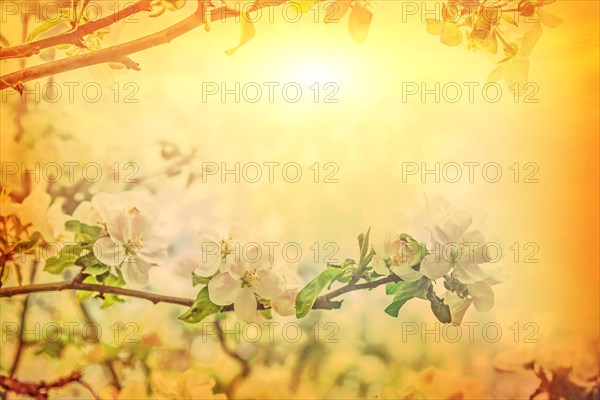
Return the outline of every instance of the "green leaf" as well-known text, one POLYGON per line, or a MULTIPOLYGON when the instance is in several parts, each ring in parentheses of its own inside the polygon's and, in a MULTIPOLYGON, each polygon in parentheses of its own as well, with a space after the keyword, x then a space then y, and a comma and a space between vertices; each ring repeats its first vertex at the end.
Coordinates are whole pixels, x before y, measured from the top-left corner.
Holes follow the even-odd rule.
POLYGON ((98 226, 91 226, 80 222, 76 220, 70 220, 65 223, 65 229, 70 232, 76 233, 80 238, 80 240, 90 243, 95 242, 102 232, 102 228, 98 226))
POLYGON ((219 312, 222 307, 213 303, 209 297, 208 287, 204 287, 198 294, 196 299, 193 304, 185 313, 178 317, 178 319, 188 323, 197 323, 201 321, 208 316, 219 312))
POLYGON ((199 275, 196 275, 193 271, 192 274, 192 282, 193 286, 202 285, 207 285, 211 278, 209 277, 203 277, 199 275))
POLYGON ((372 257, 372 254, 369 258, 370 236, 370 227, 365 234, 360 234, 358 238, 359 242, 360 252, 360 256, 359 267, 363 267, 367 265, 372 257))
POLYGON ((46 342, 42 343, 38 346, 34 352, 35 355, 39 355, 44 354, 48 355, 49 357, 59 359, 61 355, 62 351, 64 347, 64 343, 61 341, 54 341, 50 342, 46 342))
POLYGON ((100 275, 108 271, 108 266, 105 265, 100 263, 98 263, 87 266, 82 272, 88 275, 92 275, 95 276, 100 275))
POLYGON ((80 266, 84 268, 86 268, 97 264, 101 264, 94 255, 91 251, 86 254, 76 259, 74 263, 76 266, 80 266))
POLYGON ((36 245, 41 237, 41 236, 38 232, 34 232, 31 236, 28 241, 24 241, 17 244, 15 246, 13 249, 13 253, 21 253, 31 249, 32 248, 36 245))
POLYGON ((391 295, 395 294, 398 288, 398 284, 402 283, 400 282, 390 282, 386 284, 386 295, 391 295))
POLYGON ((420 264, 426 255, 430 254, 425 244, 420 243, 411 236, 407 234, 401 234, 401 239, 407 243, 410 248, 411 252, 415 254, 415 257, 410 261, 408 263, 409 266, 412 267, 420 264))
POLYGON ((268 308, 264 310, 260 310, 259 313, 263 315, 264 318, 268 320, 272 320, 273 318, 272 313, 272 309, 270 308, 268 308))
POLYGON ((79 256, 84 249, 84 247, 80 245, 67 244, 60 250, 59 255, 50 258, 46 260, 45 266, 44 270, 53 274, 58 274, 62 273, 66 269, 75 266, 75 262, 79 257, 79 256))
POLYGON ((104 284, 108 286, 123 287, 126 283, 120 270, 121 269, 115 268, 116 274, 111 274, 113 273, 108 274, 103 281, 104 284))
POLYGON ((314 279, 309 282, 298 294, 296 300, 296 318, 302 318, 308 314, 314 303, 316 298, 327 285, 330 282, 335 279, 340 275, 344 273, 344 270, 331 268, 324 271, 314 279))
POLYGON ((390 285, 386 285, 386 293, 390 294, 394 292, 394 301, 384 310, 389 316, 397 317, 402 306, 411 299, 417 297, 425 297, 425 292, 430 284, 428 278, 424 277, 419 280, 410 282, 405 281, 397 282, 394 286, 390 285))
POLYGON ((430 301, 432 310, 434 314, 439 321, 443 323, 449 323, 452 321, 450 309, 448 305, 444 304, 444 301, 436 295, 431 284, 430 284, 427 290, 426 297, 430 301))
POLYGON ((117 295, 108 293, 106 293, 102 295, 103 296, 100 308, 107 308, 118 302, 122 303, 126 301, 117 295))
POLYGON ((86 300, 91 296, 93 292, 89 291, 85 291, 79 290, 77 291, 76 292, 76 297, 80 303, 86 300))
POLYGON ((62 14, 61 15, 45 21, 36 27, 28 36, 26 41, 29 42, 33 41, 36 37, 62 24, 67 24, 69 18, 65 19, 62 14))

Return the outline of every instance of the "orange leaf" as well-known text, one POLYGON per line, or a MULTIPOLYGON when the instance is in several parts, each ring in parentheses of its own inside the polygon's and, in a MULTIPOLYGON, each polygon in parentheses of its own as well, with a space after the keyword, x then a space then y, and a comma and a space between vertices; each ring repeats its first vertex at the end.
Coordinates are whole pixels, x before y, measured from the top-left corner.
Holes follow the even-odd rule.
POLYGON ((449 46, 456 46, 463 42, 463 35, 456 23, 446 22, 443 26, 441 32, 441 42, 449 46))
POLYGON ((232 55, 242 46, 248 42, 254 37, 255 33, 255 28, 248 14, 244 14, 246 15, 242 15, 241 22, 241 30, 239 44, 235 47, 224 52, 228 55, 232 55))
POLYGON ((349 25, 349 29, 350 35, 355 42, 359 43, 363 43, 367 36, 372 18, 372 13, 363 5, 357 1, 353 6, 350 12, 349 25))
POLYGON ((441 33, 442 28, 442 24, 441 22, 434 19, 426 19, 426 31, 431 34, 436 35, 440 35, 441 33))

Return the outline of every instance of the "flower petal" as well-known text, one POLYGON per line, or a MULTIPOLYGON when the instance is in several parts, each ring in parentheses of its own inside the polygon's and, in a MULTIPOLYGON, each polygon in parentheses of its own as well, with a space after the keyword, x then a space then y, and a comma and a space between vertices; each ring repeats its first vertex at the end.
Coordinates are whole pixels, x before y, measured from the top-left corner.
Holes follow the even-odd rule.
POLYGON ((467 212, 463 210, 453 210, 448 217, 444 225, 443 231, 448 235, 449 242, 459 242, 460 240, 467 231, 473 220, 471 215, 467 212))
POLYGON ((434 255, 430 255, 425 257, 420 266, 420 272, 424 275, 431 279, 437 279, 443 276, 449 272, 451 268, 451 263, 442 258, 441 262, 437 262, 434 255))
POLYGON ((485 312, 489 311, 493 308, 494 304, 494 295, 493 291, 491 287, 487 282, 482 281, 467 286, 470 294, 471 294, 476 309, 481 312, 485 312))
POLYGON ((444 302, 449 306, 452 318, 452 325, 460 325, 467 310, 472 303, 472 299, 463 298, 459 297, 456 293, 452 292, 446 292, 442 297, 444 298, 444 302))
POLYGON ((462 238, 463 242, 470 244, 470 248, 474 248, 478 247, 483 246, 486 244, 486 238, 482 231, 478 229, 474 229, 465 233, 462 238))
POLYGON ((226 262, 221 264, 221 272, 228 272, 234 279, 239 280, 242 278, 249 267, 248 263, 247 263, 240 259, 236 261, 231 261, 237 258, 237 255, 231 255, 227 257, 226 262))
POLYGON ((281 275, 269 270, 261 270, 256 274, 259 280, 252 288, 258 295, 266 299, 272 299, 279 296, 283 294, 285 290, 285 280, 281 275))
POLYGON ((235 300, 234 305, 234 310, 239 319, 245 322, 249 323, 254 321, 256 315, 257 307, 257 301, 254 294, 253 290, 249 288, 243 288, 235 300))
MULTIPOLYGON (((197 266, 195 272, 198 275, 206 277, 211 276, 218 271, 221 265, 221 258, 220 254, 215 254, 205 255, 199 251, 199 255, 196 261, 197 266)), ((226 272, 225 270, 221 272, 226 272)))
POLYGON ((249 264, 248 269, 263 270, 270 269, 271 265, 269 251, 266 249, 257 245, 247 245, 242 247, 242 260, 249 264))
POLYGON ((125 280, 127 284, 133 287, 141 287, 148 283, 149 275, 149 271, 152 266, 140 259, 132 256, 128 256, 123 262, 121 266, 121 271, 125 280))
POLYGON ((135 208, 133 208, 127 211, 121 211, 109 212, 106 222, 108 233, 113 239, 123 244, 135 238, 138 238, 146 235, 151 232, 154 226, 154 222, 148 217, 135 208))
POLYGON ((218 251, 220 252, 220 242, 219 235, 216 231, 210 230, 205 231, 201 231, 196 234, 196 242, 202 251, 207 251, 212 253, 218 251))
POLYGON ((156 264, 160 263, 166 259, 168 254, 167 251, 167 247, 166 243, 159 239, 154 238, 149 240, 144 241, 142 247, 136 254, 145 261, 151 264, 156 264))
POLYGON ((242 289, 240 281, 233 279, 229 273, 221 273, 210 280, 208 284, 209 297, 212 302, 218 305, 227 305, 232 304, 239 295, 242 289))
POLYGON ((73 212, 72 219, 77 220, 89 225, 98 225, 104 222, 90 201, 82 201, 73 212))
POLYGON ((456 265, 453 274, 454 277, 464 284, 472 284, 487 279, 499 271, 500 267, 492 264, 477 265, 469 262, 463 258, 456 265))
POLYGON ((112 240, 110 237, 106 236, 98 239, 93 245, 93 252, 95 257, 101 262, 106 265, 112 266, 121 264, 126 257, 125 250, 120 244, 112 240))
MULTIPOLYGON (((415 281, 420 279, 424 274, 419 271, 414 270, 408 263, 404 263, 399 266, 392 265, 390 268, 394 274, 401 278, 405 281, 415 281)), ((435 277, 430 279, 436 279, 435 277)))
POLYGON ((298 291, 292 291, 288 290, 282 295, 278 297, 271 300, 271 306, 275 312, 282 316, 287 316, 294 315, 295 311, 295 303, 298 291))
POLYGON ((386 264, 382 259, 377 256, 374 256, 372 265, 375 272, 380 275, 386 276, 390 274, 390 272, 386 264))
POLYGON ((401 245, 401 241, 399 235, 393 235, 390 231, 386 230, 374 230, 371 235, 371 242, 376 255, 381 258, 385 260, 389 258, 400 250, 401 245))

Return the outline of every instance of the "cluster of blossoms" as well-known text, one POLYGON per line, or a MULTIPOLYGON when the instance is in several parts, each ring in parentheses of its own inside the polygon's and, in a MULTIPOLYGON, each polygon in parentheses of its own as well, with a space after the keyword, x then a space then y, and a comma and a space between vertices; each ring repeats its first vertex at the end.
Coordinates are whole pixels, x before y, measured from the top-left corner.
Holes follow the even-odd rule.
MULTIPOLYGON (((342 265, 330 265, 304 288, 294 269, 278 264, 270 251, 254 242, 249 242, 246 230, 234 225, 225 235, 211 232, 197 234, 197 241, 201 251, 187 264, 194 269, 193 282, 206 285, 198 295, 205 300, 191 309, 198 313, 204 309, 218 312, 224 307, 232 308, 239 319, 246 322, 255 322, 260 310, 271 310, 282 316, 296 315, 300 319, 312 307, 316 297, 324 287, 335 282, 348 283, 351 279, 371 281, 381 276, 395 275, 402 284, 385 289, 395 294, 394 303, 385 311, 394 316, 407 299, 417 297, 429 300, 439 321, 460 324, 466 311, 472 303, 479 312, 489 311, 494 305, 492 286, 503 281, 500 269, 489 254, 491 247, 471 215, 465 211, 451 206, 443 199, 435 199, 429 206, 430 221, 426 228, 430 235, 429 246, 418 242, 407 234, 393 234, 388 231, 375 231, 359 237, 361 256, 359 262, 349 259, 342 265), (435 293, 433 285, 441 279, 447 291, 439 297, 435 293)), ((76 262, 61 263, 62 251, 56 261, 46 261, 47 271, 60 274, 68 266, 84 266, 83 273, 90 276, 91 283, 102 283, 106 279, 136 287, 147 284, 151 268, 164 262, 167 257, 167 241, 159 235, 159 206, 141 192, 125 192, 117 194, 100 193, 79 205, 71 217, 56 211, 61 203, 51 205, 49 196, 35 192, 21 203, 4 206, 2 215, 20 215, 28 211, 22 219, 43 232, 46 239, 75 232, 75 246, 78 256, 76 262), (42 229, 43 213, 56 216, 65 229, 42 229)))
POLYGON ((426 246, 417 242, 408 235, 395 235, 386 231, 374 233, 373 240, 374 259, 373 263, 374 271, 381 275, 395 274, 404 281, 413 282, 425 277, 432 280, 443 278, 447 291, 442 297, 450 309, 453 324, 460 324, 467 309, 472 303, 478 311, 483 312, 491 310, 494 304, 494 295, 491 286, 505 280, 501 273, 501 267, 491 262, 492 258, 489 253, 490 247, 484 235, 474 224, 472 215, 463 210, 453 207, 444 200, 437 198, 429 207, 431 222, 426 228, 430 235, 430 249, 444 249, 444 251, 435 253, 428 251, 426 246))
POLYGON ((295 310, 295 303, 296 297, 301 287, 299 277, 289 268, 282 266, 276 266, 273 257, 267 250, 254 243, 245 243, 246 235, 245 230, 237 226, 233 226, 225 236, 212 233, 202 233, 198 235, 198 241, 203 253, 202 257, 194 273, 203 277, 210 277, 208 284, 208 291, 210 299, 213 303, 222 306, 233 305, 234 310, 239 319, 246 322, 253 322, 256 318, 258 307, 258 302, 268 302, 274 311, 283 316, 293 315, 295 310), (212 249, 219 249, 215 253, 212 249))
POLYGON ((557 0, 514 0, 498 1, 476 0, 449 0, 442 4, 441 19, 426 19, 426 29, 428 33, 439 36, 442 43, 448 46, 457 46, 465 42, 470 50, 486 52, 491 55, 498 55, 500 60, 497 66, 488 77, 488 81, 497 81, 504 78, 510 88, 515 83, 524 84, 528 83, 529 57, 543 32, 543 27, 554 28, 564 23, 562 19, 546 11, 544 8, 557 0))
POLYGON ((93 246, 94 256, 105 265, 119 268, 126 282, 134 286, 144 286, 148 281, 150 268, 165 260, 167 256, 167 242, 158 234, 157 225, 159 217, 159 206, 145 196, 137 192, 124 192, 119 194, 113 194, 101 193, 96 195, 88 202, 82 202, 73 213, 73 218, 90 225, 99 225, 104 227, 105 235, 98 239, 93 246))

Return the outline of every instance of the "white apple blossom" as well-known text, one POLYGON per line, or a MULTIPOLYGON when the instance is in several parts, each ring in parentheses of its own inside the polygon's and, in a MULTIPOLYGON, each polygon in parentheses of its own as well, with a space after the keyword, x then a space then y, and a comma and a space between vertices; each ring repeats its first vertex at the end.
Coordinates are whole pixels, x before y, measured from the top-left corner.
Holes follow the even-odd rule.
POLYGON ((257 295, 266 300, 274 299, 282 295, 285 291, 285 281, 282 275, 274 272, 268 258, 260 247, 252 246, 244 256, 228 265, 226 272, 221 272, 209 281, 208 286, 210 300, 217 305, 225 306, 233 304, 234 310, 239 319, 246 322, 254 321, 257 309, 257 295))
POLYGON ((239 252, 243 244, 249 235, 247 231, 243 226, 237 225, 232 225, 227 234, 222 235, 214 231, 202 231, 197 234, 196 241, 200 247, 202 256, 196 269, 195 274, 206 277, 214 275, 218 271, 224 272, 229 263, 235 256, 236 252, 239 252))
POLYGON ((156 226, 160 210, 156 204, 138 192, 124 192, 116 195, 102 193, 93 197, 91 202, 95 211, 100 219, 105 225, 108 235, 97 240, 93 249, 95 257, 106 265, 119 267, 126 282, 134 286, 141 286, 147 283, 150 268, 164 260, 167 255, 167 246, 163 239, 158 236, 156 226))
POLYGON ((453 325, 460 325, 465 314, 472 303, 478 312, 488 312, 494 307, 494 294, 491 286, 505 281, 505 277, 500 272, 500 268, 497 268, 495 273, 490 278, 473 283, 464 285, 468 292, 468 294, 462 297, 456 292, 447 291, 443 296, 445 302, 450 308, 453 325))
POLYGON ((435 221, 426 229, 430 232, 433 249, 431 254, 427 255, 421 263, 420 270, 424 275, 431 279, 436 279, 447 276, 460 287, 448 292, 444 295, 445 302, 449 305, 453 323, 460 324, 465 313, 469 306, 473 303, 478 311, 483 312, 491 310, 494 304, 494 294, 491 286, 504 281, 500 267, 490 262, 489 246, 483 233, 474 226, 472 215, 463 210, 451 206, 442 199, 436 199, 433 205, 427 204, 435 221))
POLYGON ((375 254, 373 258, 373 269, 380 275, 389 275, 390 271, 399 277, 406 281, 414 281, 419 279, 424 275, 419 271, 414 269, 413 266, 417 265, 421 258, 419 252, 415 247, 416 243, 410 244, 398 234, 393 234, 389 231, 385 230, 375 230, 372 234, 372 246, 375 254))
POLYGON ((280 272, 285 281, 285 291, 280 296, 273 298, 270 302, 273 311, 282 316, 289 316, 295 314, 295 308, 296 298, 302 286, 302 282, 295 269, 288 267, 282 267, 274 272, 280 272))
POLYGON ((421 263, 420 272, 431 279, 441 278, 452 270, 452 275, 462 283, 467 284, 478 282, 491 277, 496 271, 496 266, 490 264, 489 246, 483 233, 478 229, 471 229, 473 222, 473 217, 464 210, 447 207, 441 218, 427 228, 431 235, 432 248, 431 253, 421 263))

